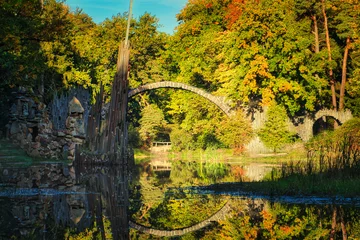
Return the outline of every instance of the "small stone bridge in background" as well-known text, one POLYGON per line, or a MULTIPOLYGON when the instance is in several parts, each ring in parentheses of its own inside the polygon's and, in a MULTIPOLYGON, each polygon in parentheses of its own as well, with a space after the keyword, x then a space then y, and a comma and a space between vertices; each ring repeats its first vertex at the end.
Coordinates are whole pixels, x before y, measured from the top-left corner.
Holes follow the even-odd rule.
POLYGON ((129 223, 130 227, 135 229, 144 233, 150 234, 158 236, 166 237, 181 236, 186 234, 192 232, 199 230, 209 225, 213 222, 217 221, 224 220, 227 214, 231 208, 229 200, 221 209, 209 218, 197 224, 190 227, 185 228, 176 230, 160 230, 147 227, 138 224, 130 221, 129 223))
POLYGON ((231 116, 231 112, 230 101, 227 101, 225 97, 217 96, 215 96, 199 88, 188 85, 183 83, 177 82, 165 81, 160 82, 152 83, 140 86, 138 88, 132 89, 128 92, 128 97, 130 98, 133 96, 142 92, 160 88, 174 88, 181 89, 193 92, 207 99, 212 102, 220 108, 227 116, 231 116))
POLYGON ((322 118, 331 117, 337 120, 337 122, 341 125, 352 118, 353 118, 352 114, 350 110, 341 111, 337 111, 329 109, 322 109, 315 113, 313 117, 306 116, 301 123, 296 126, 295 125, 295 130, 301 138, 304 141, 308 141, 312 136, 313 138, 313 129, 315 122, 322 118))

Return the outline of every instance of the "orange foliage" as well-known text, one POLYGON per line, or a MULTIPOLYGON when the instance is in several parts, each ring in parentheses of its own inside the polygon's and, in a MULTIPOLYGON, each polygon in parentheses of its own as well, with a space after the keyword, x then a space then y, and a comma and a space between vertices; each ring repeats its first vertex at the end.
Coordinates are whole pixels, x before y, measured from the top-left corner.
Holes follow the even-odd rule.
POLYGON ((233 0, 228 6, 227 13, 225 16, 225 18, 228 22, 228 28, 232 28, 231 27, 238 19, 241 15, 242 14, 242 10, 240 5, 245 3, 245 0, 233 0))
MULTIPOLYGON (((244 0, 232 0, 232 1, 228 6, 227 12, 225 16, 225 18, 228 22, 227 28, 228 26, 229 30, 232 26, 239 18, 242 14, 243 10, 241 5, 245 4, 247 2, 244 0)), ((260 0, 256 0, 256 1, 258 4, 260 0)))
POLYGON ((274 236, 274 225, 276 221, 276 216, 274 216, 269 212, 265 210, 264 209, 261 213, 263 217, 263 225, 265 229, 269 232, 271 236, 274 236))
POLYGON ((285 82, 282 84, 283 85, 279 87, 279 91, 284 92, 286 92, 292 89, 292 87, 291 83, 287 82, 285 82))
POLYGON ((291 227, 287 226, 280 226, 280 230, 284 232, 286 234, 287 234, 291 233, 293 229, 291 227))

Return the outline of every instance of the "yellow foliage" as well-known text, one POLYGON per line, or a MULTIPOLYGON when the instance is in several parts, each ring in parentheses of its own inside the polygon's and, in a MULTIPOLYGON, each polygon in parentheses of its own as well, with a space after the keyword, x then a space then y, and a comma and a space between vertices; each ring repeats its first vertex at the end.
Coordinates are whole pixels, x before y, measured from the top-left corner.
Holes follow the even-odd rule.
POLYGON ((266 88, 262 90, 262 100, 261 105, 264 106, 270 106, 273 102, 275 98, 275 95, 273 91, 269 88, 266 88))
POLYGON ((292 84, 286 81, 287 82, 283 82, 281 86, 279 87, 279 91, 282 92, 286 92, 292 90, 292 84))

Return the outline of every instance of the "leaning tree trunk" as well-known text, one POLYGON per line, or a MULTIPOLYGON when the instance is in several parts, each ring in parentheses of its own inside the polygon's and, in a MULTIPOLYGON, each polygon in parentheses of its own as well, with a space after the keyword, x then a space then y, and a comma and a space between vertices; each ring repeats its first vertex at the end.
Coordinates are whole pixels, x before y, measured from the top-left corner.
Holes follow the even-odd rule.
MULTIPOLYGON (((328 25, 328 21, 325 9, 325 0, 322 0, 322 11, 324 19, 324 24, 326 39, 326 43, 328 51, 328 61, 330 62, 332 61, 331 48, 329 33, 328 25)), ((337 111, 336 89, 335 91, 335 82, 333 74, 333 70, 331 66, 329 69, 330 87, 331 85, 332 101, 333 109, 337 111)))
POLYGON ((344 109, 344 105, 345 87, 347 78, 346 73, 347 75, 347 64, 348 54, 350 46, 350 38, 349 36, 346 40, 346 45, 344 53, 342 69, 342 78, 340 90, 339 105, 339 110, 343 110, 344 109))

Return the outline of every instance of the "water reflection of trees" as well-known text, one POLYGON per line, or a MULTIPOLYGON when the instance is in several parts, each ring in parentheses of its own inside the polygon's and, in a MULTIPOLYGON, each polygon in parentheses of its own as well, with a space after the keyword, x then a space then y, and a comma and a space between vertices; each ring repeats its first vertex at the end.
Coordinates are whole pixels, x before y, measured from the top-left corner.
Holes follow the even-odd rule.
MULTIPOLYGON (((183 239, 358 239, 360 236, 360 214, 357 208, 349 206, 321 205, 299 205, 276 203, 272 203, 266 200, 254 200, 248 199, 232 198, 230 202, 232 210, 226 219, 214 223, 207 227, 195 232, 188 233, 180 238, 183 239)), ((199 222, 214 211, 224 199, 219 198, 215 199, 211 196, 200 196, 196 198, 179 191, 171 197, 169 197, 155 208, 149 211, 149 213, 142 222, 156 229, 181 229, 196 222, 199 222)), ((132 238, 141 239, 145 239, 149 237, 148 235, 132 229, 131 234, 132 238)))
POLYGON ((234 204, 232 216, 226 220, 220 223, 218 228, 210 232, 223 239, 327 239, 331 238, 338 239, 345 237, 343 236, 345 230, 349 239, 356 239, 360 237, 359 227, 360 225, 360 215, 358 209, 353 208, 327 205, 323 206, 317 205, 315 206, 297 205, 263 202, 250 202, 245 206, 234 204), (334 213, 335 209, 342 209, 342 216, 335 217, 336 220, 334 224, 334 213))
POLYGON ((174 161, 172 164, 172 168, 171 172, 170 177, 174 185, 180 185, 209 184, 214 183, 225 180, 226 178, 230 177, 231 173, 231 169, 229 165, 222 162, 208 162, 186 161, 174 161))
MULTIPOLYGON (((172 230, 188 228, 197 224, 207 219, 220 210, 225 204, 226 200, 221 197, 217 196, 204 195, 199 197, 193 197, 191 194, 187 193, 180 189, 172 189, 167 191, 162 201, 153 206, 146 212, 139 211, 132 214, 132 221, 143 226, 151 227, 152 229, 163 230, 172 230)), ((131 238, 137 239, 136 238, 144 235, 132 229, 131 234, 131 238)), ((199 238, 198 234, 202 232, 194 232, 189 235, 196 236, 196 239, 199 238)))

